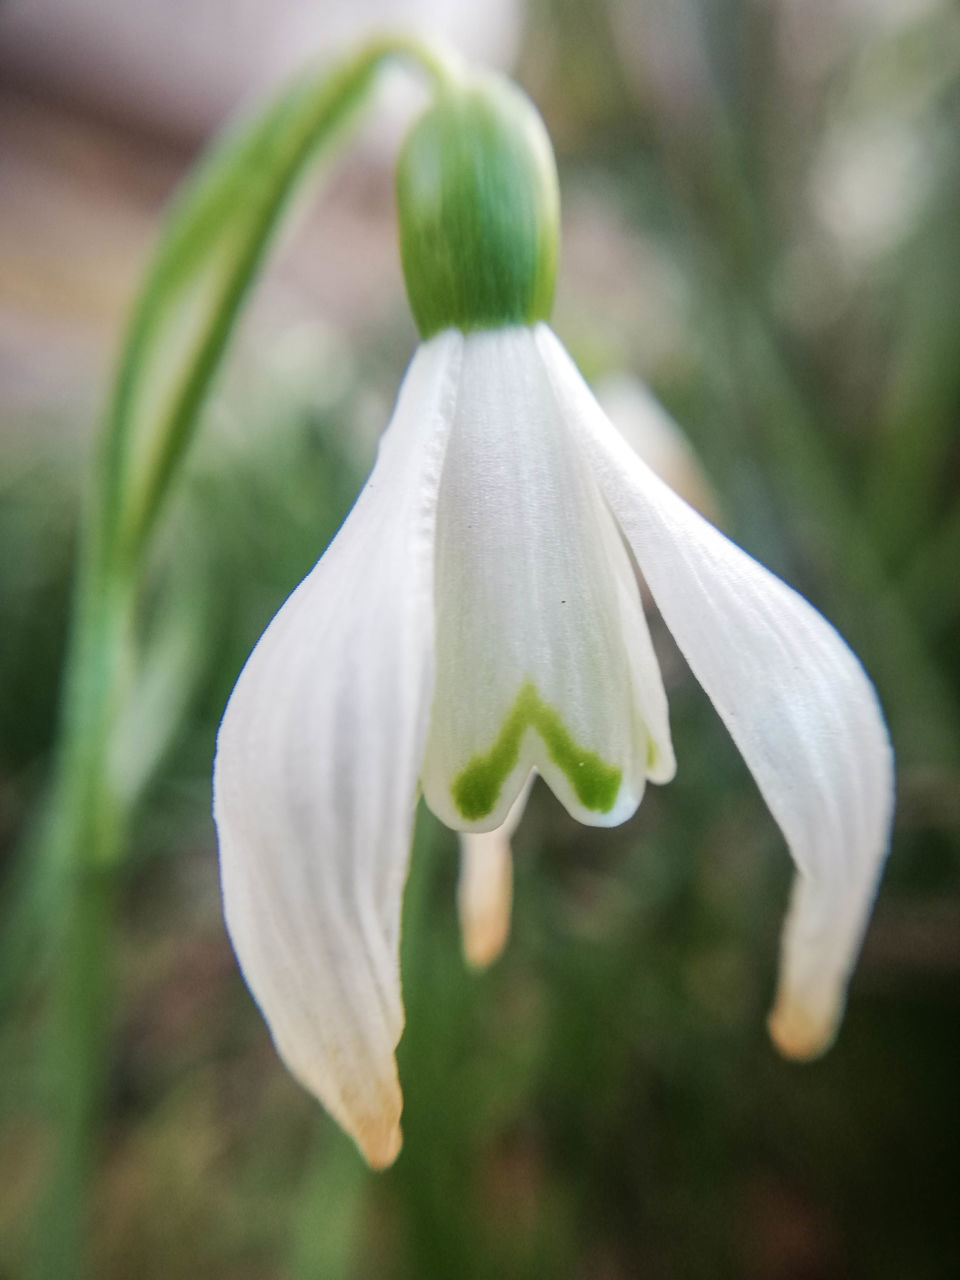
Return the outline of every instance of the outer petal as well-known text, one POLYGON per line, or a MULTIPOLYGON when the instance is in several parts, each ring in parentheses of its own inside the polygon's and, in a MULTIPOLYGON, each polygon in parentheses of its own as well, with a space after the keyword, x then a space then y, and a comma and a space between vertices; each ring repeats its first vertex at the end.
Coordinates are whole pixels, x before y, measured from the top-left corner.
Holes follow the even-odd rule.
POLYGON ((214 799, 226 923, 243 972, 287 1066, 353 1136, 373 1166, 387 1166, 399 1152, 401 1098, 393 1052, 403 1029, 398 956, 401 903, 433 682, 433 570, 436 497, 462 351, 461 336, 446 332, 421 348, 411 364, 371 476, 350 515, 321 561, 293 593, 263 635, 238 680, 221 725, 214 776, 214 799))
POLYGON ((631 546, 657 604, 693 672, 710 697, 744 757, 786 839, 799 871, 784 935, 780 987, 770 1032, 785 1055, 801 1058, 815 1056, 829 1046, 841 1016, 849 975, 855 962, 888 847, 894 796, 892 751, 876 694, 858 660, 834 629, 809 603, 726 539, 653 475, 613 430, 554 334, 540 325, 537 338, 560 398, 579 431, 602 489, 631 546))
POLYGON ((512 806, 503 824, 490 832, 465 832, 460 835, 461 857, 457 897, 465 957, 469 965, 476 969, 486 968, 498 958, 504 949, 510 930, 513 889, 513 865, 510 841, 522 817, 535 775, 531 774, 512 806))
POLYGON ((423 779, 426 802, 443 821, 457 829, 490 830, 501 824, 531 769, 536 768, 569 811, 583 822, 611 826, 630 816, 640 799, 646 775, 661 781, 674 770, 665 697, 629 558, 580 448, 558 407, 530 328, 517 327, 467 336, 458 401, 441 483, 437 539, 437 680, 423 779))

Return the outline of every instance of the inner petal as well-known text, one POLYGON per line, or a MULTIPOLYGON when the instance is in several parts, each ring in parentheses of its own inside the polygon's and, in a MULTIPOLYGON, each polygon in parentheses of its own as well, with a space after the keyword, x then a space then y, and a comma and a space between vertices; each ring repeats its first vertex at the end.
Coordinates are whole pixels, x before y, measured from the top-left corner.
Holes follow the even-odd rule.
POLYGON ((531 332, 520 327, 470 335, 466 340, 456 412, 441 479, 436 533, 436 684, 422 782, 427 803, 446 824, 461 830, 487 830, 499 825, 534 767, 575 818, 596 825, 615 825, 630 816, 641 799, 645 778, 673 770, 665 700, 629 558, 595 481, 558 409, 531 332))

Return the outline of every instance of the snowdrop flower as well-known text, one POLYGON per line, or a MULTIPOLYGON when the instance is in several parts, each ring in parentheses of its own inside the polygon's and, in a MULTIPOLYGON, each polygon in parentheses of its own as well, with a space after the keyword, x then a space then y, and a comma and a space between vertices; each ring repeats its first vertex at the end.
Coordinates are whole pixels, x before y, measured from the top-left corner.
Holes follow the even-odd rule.
POLYGON ((288 1067, 352 1135, 372 1166, 385 1167, 399 1153, 402 1099, 393 1055, 403 1029, 399 960, 401 905, 418 792, 441 821, 464 833, 501 828, 535 770, 576 820, 601 827, 622 823, 636 811, 647 782, 666 783, 675 771, 665 694, 640 600, 631 551, 678 646, 727 726, 785 837, 799 872, 786 927, 772 1035, 785 1054, 804 1058, 821 1052, 834 1035, 888 842, 893 793, 891 752, 876 694, 855 656, 816 609, 721 535, 650 471, 611 425, 548 324, 555 277, 559 206, 552 153, 540 119, 526 98, 502 80, 485 76, 444 89, 409 135, 397 168, 401 245, 408 294, 423 340, 410 365, 370 477, 335 540, 268 627, 239 677, 219 733, 213 790, 226 920, 244 975, 288 1067))

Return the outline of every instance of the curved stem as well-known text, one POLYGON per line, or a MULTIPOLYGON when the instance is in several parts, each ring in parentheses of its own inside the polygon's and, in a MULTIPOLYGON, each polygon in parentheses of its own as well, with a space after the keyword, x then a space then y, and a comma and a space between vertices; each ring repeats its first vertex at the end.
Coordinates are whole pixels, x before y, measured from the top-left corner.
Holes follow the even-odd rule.
POLYGON ((437 90, 461 73, 454 55, 411 37, 389 36, 374 39, 327 77, 309 76, 297 82, 251 128, 216 148, 172 213, 170 230, 150 270, 121 364, 105 434, 102 515, 107 522, 106 537, 127 560, 139 557, 163 502, 171 476, 185 448, 248 295, 291 196, 311 164, 340 137, 367 98, 375 75, 388 59, 406 60, 428 75, 437 90), (150 345, 164 350, 164 325, 176 331, 176 303, 186 301, 198 259, 214 258, 214 279, 193 342, 186 345, 169 376, 171 399, 138 458, 134 436, 141 400, 150 395, 150 345))

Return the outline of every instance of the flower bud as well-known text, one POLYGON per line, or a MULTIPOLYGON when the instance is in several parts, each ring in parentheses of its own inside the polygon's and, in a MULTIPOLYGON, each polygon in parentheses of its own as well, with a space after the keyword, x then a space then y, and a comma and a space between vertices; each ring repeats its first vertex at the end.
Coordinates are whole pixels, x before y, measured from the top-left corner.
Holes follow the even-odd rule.
POLYGON ((559 233, 559 199, 555 164, 551 144, 540 116, 526 95, 502 77, 487 74, 441 88, 433 104, 413 127, 402 148, 396 173, 402 262, 410 304, 423 339, 451 326, 466 332, 548 320, 554 296, 559 233))

